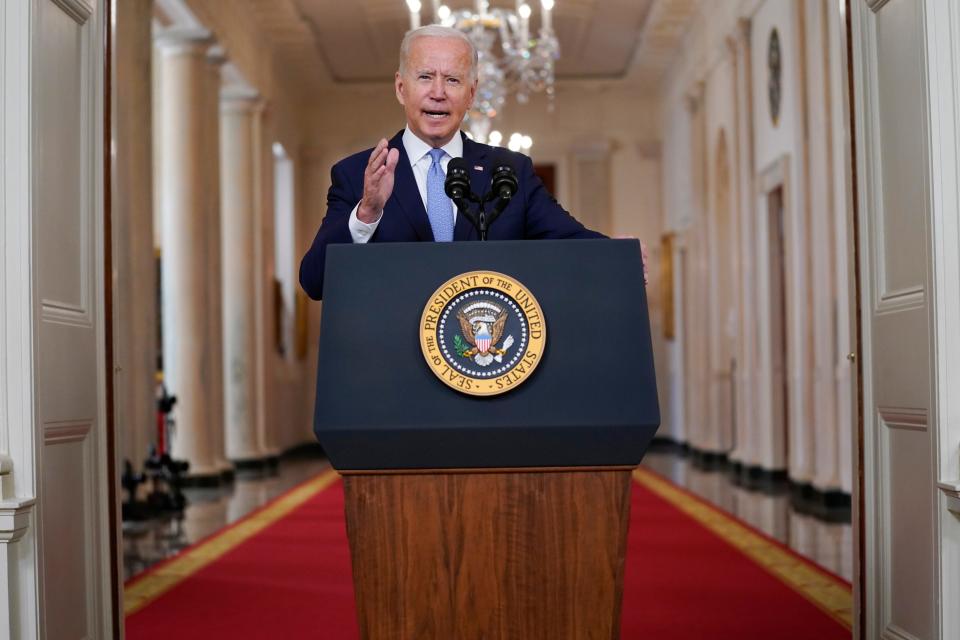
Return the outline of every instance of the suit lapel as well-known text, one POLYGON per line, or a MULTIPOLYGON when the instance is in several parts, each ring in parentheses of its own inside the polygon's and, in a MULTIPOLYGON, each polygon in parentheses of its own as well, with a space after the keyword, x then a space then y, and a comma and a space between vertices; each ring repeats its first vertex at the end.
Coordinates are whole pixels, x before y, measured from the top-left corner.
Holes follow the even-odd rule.
POLYGON ((403 131, 400 131, 389 143, 389 148, 397 148, 400 154, 395 172, 395 179, 393 192, 391 199, 405 214, 421 241, 433 241, 434 237, 424 205, 412 171, 411 161, 408 157, 402 141, 403 131))
MULTIPOLYGON (((474 193, 481 197, 485 194, 489 186, 491 169, 487 151, 490 147, 474 142, 461 133, 463 140, 464 159, 467 163, 471 181, 471 188, 474 193)), ((479 238, 478 233, 469 220, 464 216, 458 215, 454 232, 454 240, 474 240, 479 238)))

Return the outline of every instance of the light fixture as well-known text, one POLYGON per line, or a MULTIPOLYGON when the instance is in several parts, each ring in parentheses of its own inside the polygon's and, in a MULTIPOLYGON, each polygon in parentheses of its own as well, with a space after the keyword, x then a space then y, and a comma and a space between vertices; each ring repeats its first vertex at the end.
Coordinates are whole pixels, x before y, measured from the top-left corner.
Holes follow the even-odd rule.
POLYGON ((405 0, 410 13, 411 29, 419 28, 420 24, 420 18, 421 4, 420 0, 405 0))
MULTIPOLYGON (((532 138, 519 132, 513 132, 510 137, 507 144, 507 148, 514 152, 518 152, 522 151, 527 152, 531 149, 533 142, 532 138)), ((491 138, 490 144, 494 146, 498 145, 500 141, 499 135, 496 143, 494 143, 491 138)))

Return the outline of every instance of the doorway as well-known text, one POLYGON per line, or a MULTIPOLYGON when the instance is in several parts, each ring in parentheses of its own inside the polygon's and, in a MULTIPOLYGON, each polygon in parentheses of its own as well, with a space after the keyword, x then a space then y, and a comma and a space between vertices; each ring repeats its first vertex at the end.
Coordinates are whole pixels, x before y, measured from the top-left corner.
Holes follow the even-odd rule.
POLYGON ((779 185, 767 193, 766 199, 767 203, 768 297, 770 324, 770 351, 771 429, 780 435, 782 460, 789 460, 789 415, 787 326, 785 248, 784 227, 784 199, 783 186, 779 185))

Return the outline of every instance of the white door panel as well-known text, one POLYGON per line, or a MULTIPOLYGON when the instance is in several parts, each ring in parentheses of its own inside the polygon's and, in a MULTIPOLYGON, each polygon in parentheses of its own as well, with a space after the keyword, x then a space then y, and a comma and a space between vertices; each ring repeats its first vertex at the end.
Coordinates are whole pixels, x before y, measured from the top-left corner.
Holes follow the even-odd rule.
POLYGON ((943 637, 938 627, 937 550, 937 507, 935 497, 935 450, 932 365, 936 354, 932 333, 930 222, 931 141, 928 135, 925 42, 925 0, 852 1, 858 193, 863 351, 864 540, 865 582, 861 586, 860 606, 866 609, 866 638, 926 639, 943 637))
POLYGON ((109 636, 109 553, 105 414, 104 407, 103 295, 103 232, 100 139, 102 124, 100 19, 91 3, 80 0, 33 0, 33 158, 36 333, 35 388, 40 433, 38 523, 42 598, 41 635, 51 639, 103 638, 109 636))
POLYGON ((874 392, 877 406, 885 408, 917 409, 926 412, 929 403, 930 385, 930 373, 928 311, 926 304, 922 306, 896 311, 875 312, 872 317, 875 347, 873 367, 874 371, 874 392))
POLYGON ((111 578, 105 394, 103 206, 103 79, 105 18, 103 0, 1 0, 0 5, 0 341, 0 603, 0 640, 112 638, 111 578))
POLYGON ((907 637, 933 638, 932 616, 933 568, 930 556, 930 542, 933 538, 933 525, 931 516, 934 508, 928 477, 922 470, 929 468, 930 453, 928 432, 925 427, 887 424, 881 417, 878 424, 882 432, 881 458, 887 474, 885 488, 888 494, 882 501, 891 506, 887 511, 880 534, 884 546, 883 555, 885 565, 883 604, 885 615, 883 628, 895 628, 907 633, 907 637))

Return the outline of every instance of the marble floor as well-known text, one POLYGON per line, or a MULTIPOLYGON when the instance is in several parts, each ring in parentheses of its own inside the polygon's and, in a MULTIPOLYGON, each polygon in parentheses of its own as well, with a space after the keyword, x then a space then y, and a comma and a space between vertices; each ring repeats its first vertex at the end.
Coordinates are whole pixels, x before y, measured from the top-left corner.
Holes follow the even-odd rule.
POLYGON ((189 502, 181 518, 169 518, 123 523, 124 579, 128 580, 151 566, 168 558, 234 522, 300 483, 330 466, 326 459, 318 456, 302 455, 282 458, 277 471, 263 477, 238 477, 233 482, 218 488, 190 488, 183 490, 189 502))
MULTIPOLYGON (((653 450, 647 454, 643 464, 790 547, 800 554, 848 580, 852 574, 852 532, 849 515, 825 519, 810 515, 797 508, 787 485, 763 490, 751 490, 738 486, 724 468, 710 470, 701 468, 682 452, 671 450, 653 450)), ((315 475, 329 466, 324 458, 313 456, 283 457, 276 473, 260 478, 236 478, 233 483, 217 489, 185 489, 189 503, 182 517, 124 524, 123 533, 124 554, 124 576, 126 580, 236 521, 301 482, 315 475)))
POLYGON ((819 510, 800 501, 785 480, 763 489, 751 489, 738 485, 728 467, 720 465, 710 469, 698 464, 687 454, 674 448, 653 448, 647 454, 642 464, 768 535, 810 560, 847 580, 852 582, 853 560, 853 541, 849 507, 819 510))

